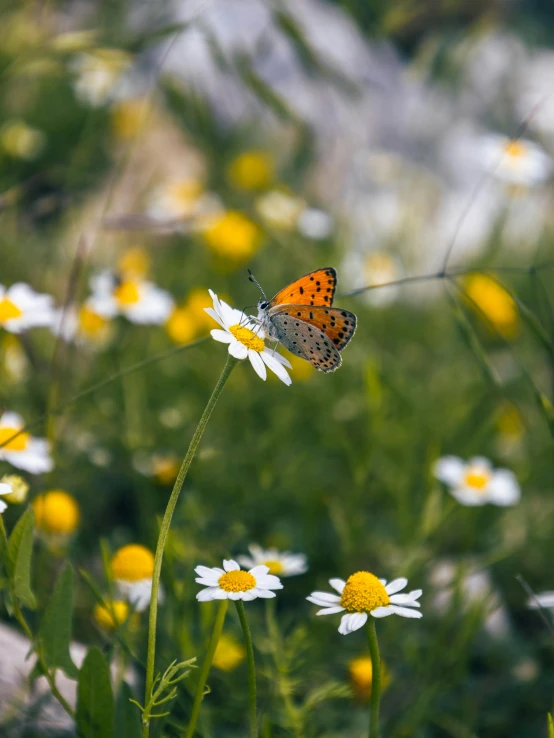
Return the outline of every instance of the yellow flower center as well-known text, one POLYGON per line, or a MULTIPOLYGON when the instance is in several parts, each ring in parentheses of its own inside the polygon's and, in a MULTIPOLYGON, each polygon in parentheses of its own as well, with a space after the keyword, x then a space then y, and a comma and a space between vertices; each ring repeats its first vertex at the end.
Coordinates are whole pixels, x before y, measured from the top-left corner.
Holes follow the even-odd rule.
POLYGON ((113 578, 117 580, 132 582, 139 581, 152 578, 154 565, 154 557, 151 551, 142 545, 134 544, 129 544, 119 549, 115 554, 112 559, 111 565, 113 578))
POLYGON ((256 580, 254 576, 245 571, 237 570, 233 570, 222 575, 218 582, 220 588, 227 592, 242 592, 253 589, 256 585, 256 580))
POLYGON ((217 668, 224 671, 230 671, 237 667, 244 659, 246 655, 244 646, 238 642, 231 636, 226 634, 222 634, 218 642, 213 658, 212 665, 217 668))
POLYGON ((236 211, 229 211, 211 220, 204 233, 204 237, 209 247, 219 256, 237 262, 248 260, 261 244, 263 234, 258 225, 241 213, 236 211))
POLYGON ((94 610, 94 618, 98 625, 107 630, 113 630, 125 622, 129 613, 129 606, 127 602, 121 601, 114 601, 107 607, 97 604, 94 610))
POLYGON ((67 535, 73 533, 77 527, 80 515, 77 503, 72 496, 62 490, 53 490, 37 497, 32 503, 35 515, 37 528, 51 534, 67 535))
POLYGON ((269 185, 274 177, 274 162, 272 156, 262 151, 249 151, 238 156, 230 165, 228 171, 228 176, 231 183, 235 188, 246 190, 254 190, 263 189, 269 185))
POLYGON ((190 310, 184 307, 175 308, 166 323, 166 329, 169 336, 172 341, 178 344, 183 344, 193 339, 196 334, 197 328, 197 324, 190 310))
POLYGON ((136 283, 129 281, 122 281, 114 290, 114 296, 120 305, 128 305, 136 303, 140 300, 140 294, 136 283))
POLYGON ((21 317, 22 311, 11 301, 4 297, 0 302, 0 323, 13 319, 21 317))
POLYGON ((359 571, 349 577, 344 588, 340 601, 340 605, 350 612, 370 612, 381 606, 386 606, 390 604, 390 599, 383 585, 376 576, 368 572, 363 571, 359 571))
POLYGON ((107 323, 107 320, 93 311, 89 308, 84 306, 80 308, 78 317, 80 329, 83 333, 91 336, 95 336, 100 333, 107 323))
POLYGON ((265 348, 265 341, 247 327, 236 324, 228 329, 237 340, 249 349, 251 349, 259 353, 263 352, 265 348))
POLYGON ((267 560, 262 563, 270 569, 269 573, 273 575, 277 575, 282 574, 284 570, 284 566, 280 561, 274 560, 267 560))
POLYGON ((20 452, 26 449, 29 439, 29 434, 25 433, 21 433, 11 441, 8 440, 19 432, 19 428, 4 427, 0 429, 0 447, 5 451, 20 452))
POLYGON ((484 489, 487 485, 490 479, 490 473, 486 471, 469 470, 466 474, 464 480, 466 485, 480 491, 484 489))
POLYGON ((511 140, 506 144, 505 149, 505 154, 508 158, 513 159, 520 159, 527 154, 527 147, 521 142, 517 140, 511 140))

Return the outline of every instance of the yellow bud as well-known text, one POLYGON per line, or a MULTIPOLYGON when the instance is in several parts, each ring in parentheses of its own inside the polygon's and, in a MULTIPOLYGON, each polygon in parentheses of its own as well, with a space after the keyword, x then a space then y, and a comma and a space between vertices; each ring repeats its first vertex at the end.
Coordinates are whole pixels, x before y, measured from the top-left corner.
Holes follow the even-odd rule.
POLYGON ((151 551, 147 548, 138 544, 130 544, 118 549, 114 555, 111 562, 112 575, 114 579, 127 582, 134 582, 152 578, 154 567, 154 557, 151 551))
POLYGON ((66 536, 74 533, 79 524, 80 514, 79 507, 75 499, 65 491, 55 489, 38 496, 32 503, 35 515, 37 529, 49 534, 66 536))

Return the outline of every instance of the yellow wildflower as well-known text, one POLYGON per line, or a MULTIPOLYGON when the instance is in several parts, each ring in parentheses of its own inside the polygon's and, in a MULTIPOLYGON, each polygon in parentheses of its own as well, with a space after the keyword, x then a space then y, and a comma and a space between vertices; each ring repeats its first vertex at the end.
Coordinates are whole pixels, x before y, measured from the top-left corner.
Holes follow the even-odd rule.
POLYGON ((47 534, 59 536, 68 536, 75 532, 78 526, 80 518, 79 506, 73 496, 62 490, 55 489, 38 496, 32 503, 35 515, 37 529, 47 534))
POLYGON ((259 227, 250 219, 239 211, 228 211, 213 218, 203 233, 205 241, 214 254, 227 260, 240 263, 249 260, 260 246, 262 239, 262 233, 259 227))
POLYGON ((242 153, 234 159, 228 167, 227 174, 230 184, 235 188, 248 191, 253 190, 261 190, 267 188, 274 179, 275 162, 271 154, 258 150, 251 150, 242 153))
POLYGON ((243 644, 237 641, 233 636, 226 634, 222 634, 218 642, 212 662, 213 666, 223 671, 233 671, 245 658, 246 653, 243 644))
POLYGON ((519 327, 517 306, 510 294, 499 284, 494 279, 482 274, 473 274, 467 280, 465 286, 467 294, 471 301, 473 307, 477 309, 480 315, 484 315, 497 330, 504 336, 508 338, 513 337, 517 334, 519 327))

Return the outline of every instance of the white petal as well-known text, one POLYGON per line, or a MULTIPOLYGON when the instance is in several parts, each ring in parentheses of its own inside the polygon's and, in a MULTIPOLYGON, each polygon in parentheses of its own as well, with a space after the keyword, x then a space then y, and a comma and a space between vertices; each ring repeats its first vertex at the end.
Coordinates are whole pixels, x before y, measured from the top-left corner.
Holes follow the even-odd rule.
POLYGON ((256 587, 252 589, 244 592, 242 597, 243 601, 251 601, 255 599, 259 596, 259 591, 256 587))
POLYGON ((213 599, 221 600, 229 598, 228 597, 229 593, 219 587, 215 588, 212 595, 213 599))
POLYGON ((3 501, 0 500, 0 514, 4 512, 7 508, 7 504, 3 501))
POLYGON ((340 606, 337 606, 333 607, 329 607, 319 610, 316 614, 317 616, 324 615, 333 614, 344 611, 344 608, 340 606))
POLYGON ((394 594, 405 588, 408 582, 407 578, 397 578, 389 583, 385 588, 387 593, 390 595, 394 594))
POLYGON ((371 611, 371 616, 378 618, 382 618, 394 614, 394 611, 391 606, 381 606, 371 611))
POLYGON ((243 567, 248 570, 255 566, 255 561, 251 558, 247 556, 243 555, 242 556, 238 556, 237 559, 238 563, 243 567))
POLYGON ((445 456, 436 461, 433 468, 433 474, 438 479, 449 486, 457 486, 461 484, 463 480, 466 466, 462 460, 458 457, 452 456, 445 456))
POLYGON ((311 595, 306 598, 309 601, 321 606, 325 606, 329 604, 338 604, 340 601, 340 597, 331 593, 316 591, 311 593, 311 595))
POLYGON ((219 329, 212 329, 210 332, 211 336, 217 341, 225 344, 229 344, 235 339, 231 334, 226 331, 219 329))
POLYGON ((0 427, 6 427, 19 429, 24 426, 24 421, 21 415, 11 412, 4 412, 0 418, 0 427))
POLYGON ((0 495, 6 494, 10 494, 13 491, 11 486, 9 484, 5 483, 0 483, 0 495))
POLYGON ((554 608, 554 591, 546 591, 548 592, 539 593, 530 598, 527 604, 527 606, 533 609, 538 609, 539 607, 548 608, 554 608))
POLYGON ((339 633, 344 635, 354 631, 362 627, 366 622, 368 617, 366 613, 352 613, 343 616, 339 628, 339 633))
POLYGON ((229 354, 235 358, 242 360, 246 359, 248 354, 248 350, 246 346, 235 339, 229 346, 229 354))
POLYGON ((261 355, 264 362, 270 370, 274 372, 277 377, 284 383, 288 386, 291 386, 292 381, 288 373, 282 364, 273 357, 270 352, 266 349, 261 355))
POLYGON ((239 570, 240 568, 239 564, 234 560, 224 560, 223 563, 223 567, 226 572, 235 571, 235 570, 239 570))
POLYGON ((215 576, 216 577, 199 577, 195 578, 195 582, 202 585, 210 587, 218 586, 219 577, 215 576))
POLYGON ((403 605, 407 606, 411 606, 419 608, 421 606, 419 602, 415 600, 408 594, 397 594, 391 596, 390 599, 391 604, 403 605))
POLYGON ((216 311, 211 308, 204 308, 204 311, 218 323, 224 329, 226 329, 226 327, 219 315, 216 312, 216 311))
POLYGON ((521 490, 514 474, 508 470, 501 469, 494 472, 488 487, 488 501, 493 504, 501 506, 508 506, 516 504, 520 500, 521 494, 521 490))
POLYGON ((265 381, 267 376, 267 371, 264 363, 259 353, 251 349, 248 352, 248 356, 253 368, 260 378, 265 381))
POLYGON ((482 506, 488 502, 488 495, 483 492, 470 487, 464 487, 456 489, 451 489, 450 493, 457 501, 466 506, 482 506))
POLYGON ((396 606, 397 605, 390 605, 390 609, 392 609, 395 614, 408 618, 421 618, 422 614, 420 611, 408 608, 396 606))
POLYGON ((329 580, 329 584, 341 595, 343 591, 346 583, 345 581, 339 578, 334 578, 329 580))
POLYGON ((258 589, 257 590, 257 596, 261 598, 265 598, 267 599, 271 598, 276 597, 276 593, 270 590, 258 589))
POLYGON ((278 576, 273 575, 268 575, 264 577, 256 578, 257 586, 264 589, 282 589, 283 587, 278 576))
POLYGON ((196 596, 196 599, 200 601, 209 601, 214 599, 214 592, 219 588, 215 587, 209 587, 199 591, 196 596))
POLYGON ((240 591, 232 591, 227 593, 228 599, 235 601, 242 600, 243 598, 244 592, 240 591))
POLYGON ((256 578, 262 578, 267 575, 270 570, 269 567, 263 564, 257 564, 250 569, 249 572, 251 574, 256 578))

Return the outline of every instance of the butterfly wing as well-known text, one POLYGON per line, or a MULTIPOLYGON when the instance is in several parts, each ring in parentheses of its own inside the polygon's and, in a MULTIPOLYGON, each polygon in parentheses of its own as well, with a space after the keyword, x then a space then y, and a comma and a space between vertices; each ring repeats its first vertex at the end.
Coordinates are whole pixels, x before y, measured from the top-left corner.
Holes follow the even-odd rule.
POLYGON ((357 321, 356 315, 345 309, 322 306, 284 305, 269 309, 269 318, 274 325, 277 315, 287 315, 290 320, 286 322, 285 330, 292 326, 296 329, 297 322, 304 322, 317 329, 327 337, 338 351, 342 351, 352 338, 356 329, 357 321))
POLYGON ((292 353, 310 362, 315 368, 326 373, 334 371, 341 365, 342 359, 340 354, 331 341, 322 331, 306 322, 294 317, 284 311, 276 313, 271 317, 271 321, 275 337, 292 353))
POLYGON ((307 274, 293 282, 276 294, 269 304, 270 308, 283 304, 306 305, 314 306, 319 305, 331 306, 333 301, 337 283, 337 274, 335 269, 331 267, 316 270, 307 274))

